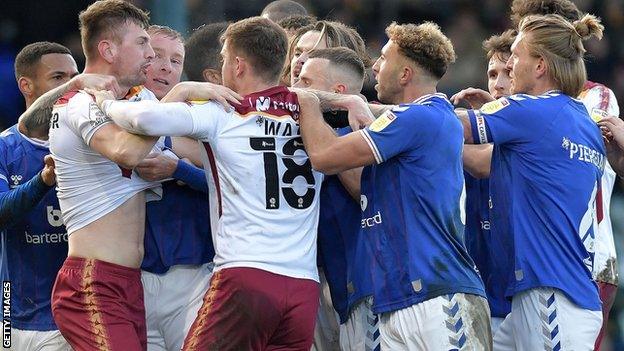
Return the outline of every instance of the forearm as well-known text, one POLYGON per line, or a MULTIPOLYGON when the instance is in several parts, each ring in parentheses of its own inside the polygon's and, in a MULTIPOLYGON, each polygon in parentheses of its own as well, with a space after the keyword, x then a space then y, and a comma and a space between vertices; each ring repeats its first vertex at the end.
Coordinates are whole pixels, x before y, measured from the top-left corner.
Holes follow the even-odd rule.
POLYGON ((315 107, 311 106, 305 106, 302 110, 302 114, 299 121, 301 129, 301 133, 305 146, 307 152, 313 165, 313 167, 318 160, 326 158, 326 150, 330 148, 331 144, 336 141, 338 137, 334 131, 329 125, 325 123, 320 111, 309 111, 315 107))
POLYGON ((490 173, 491 161, 493 147, 489 144, 482 145, 464 145, 463 156, 462 154, 464 169, 474 177, 480 179, 489 177, 490 173))
POLYGON ((358 203, 360 202, 361 190, 361 181, 362 167, 358 167, 350 170, 344 171, 338 174, 339 179, 343 186, 354 200, 358 203))
POLYGON ((176 169, 173 174, 174 178, 183 182, 195 190, 208 194, 208 187, 206 178, 204 170, 181 160, 178 160, 176 169))
POLYGON ((463 109, 456 109, 455 112, 462 125, 464 133, 464 140, 465 144, 473 144, 476 142, 474 142, 470 118, 467 110, 463 109))
POLYGON ((396 107, 395 105, 371 104, 369 103, 368 105, 372 113, 376 118, 380 116, 384 113, 396 107))
POLYGON ((19 118, 18 124, 21 130, 25 131, 28 137, 47 138, 52 109, 54 104, 59 98, 72 89, 71 81, 47 92, 38 98, 19 118))
POLYGON ((45 184, 42 179, 39 173, 27 182, 11 190, 0 193, 0 229, 3 229, 12 224, 17 222, 21 219, 38 204, 52 187, 45 184))
POLYGON ((107 100, 102 103, 102 110, 118 125, 122 128, 136 134, 154 136, 183 136, 191 134, 193 130, 193 123, 191 113, 184 105, 184 103, 163 103, 147 100, 135 102, 112 100, 107 100))

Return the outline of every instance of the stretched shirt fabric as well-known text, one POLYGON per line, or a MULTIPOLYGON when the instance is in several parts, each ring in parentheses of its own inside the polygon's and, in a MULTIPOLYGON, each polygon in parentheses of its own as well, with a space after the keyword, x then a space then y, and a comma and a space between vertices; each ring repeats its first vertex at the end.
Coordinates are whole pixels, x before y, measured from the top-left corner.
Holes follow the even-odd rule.
POLYGON ((462 167, 463 129, 453 111, 453 107, 443 94, 425 95, 411 104, 402 105, 382 115, 367 128, 360 132, 370 147, 378 164, 363 169, 361 188, 362 229, 372 255, 371 266, 374 295, 373 312, 378 313, 394 311, 446 294, 463 293, 485 296, 482 282, 463 244, 463 226, 460 213, 460 198, 464 184, 462 167))
POLYGON ((600 190, 600 181, 606 161, 604 145, 598 126, 589 117, 585 108, 580 101, 556 91, 537 96, 525 95, 514 95, 486 104, 478 111, 469 110, 474 142, 495 144, 491 170, 492 217, 498 222, 492 224, 505 242, 504 247, 512 248, 513 268, 509 275, 506 295, 510 297, 520 292, 537 287, 559 288, 567 297, 581 308, 598 311, 601 307, 596 284, 592 281, 593 253, 585 249, 592 246, 598 220, 596 214, 596 197, 600 190))

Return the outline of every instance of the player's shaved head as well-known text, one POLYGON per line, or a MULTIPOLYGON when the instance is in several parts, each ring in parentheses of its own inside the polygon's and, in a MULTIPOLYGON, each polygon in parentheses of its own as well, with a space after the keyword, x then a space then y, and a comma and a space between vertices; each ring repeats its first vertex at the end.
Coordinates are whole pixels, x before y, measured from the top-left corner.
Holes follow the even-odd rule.
POLYGON ((541 15, 554 14, 562 16, 571 22, 577 21, 581 18, 582 14, 575 4, 569 0, 513 0, 511 7, 511 19, 514 27, 517 27, 523 18, 529 15, 541 15))
POLYGON ((288 17, 297 15, 305 16, 309 14, 304 6, 294 1, 290 0, 278 0, 270 3, 262 10, 261 16, 269 19, 275 22, 277 22, 288 17))
POLYGON ((517 31, 513 29, 509 29, 498 35, 494 35, 487 39, 483 43, 483 47, 486 53, 488 61, 495 56, 504 61, 508 58, 511 53, 511 46, 513 43, 517 34, 517 31))
POLYGON ((361 91, 365 75, 365 65, 355 51, 344 47, 337 47, 335 48, 331 48, 314 50, 310 53, 309 58, 312 59, 316 58, 323 59, 328 61, 330 70, 336 81, 340 81, 346 84, 348 89, 348 93, 357 94, 361 91))
POLYGON ((49 54, 66 54, 71 56, 71 51, 66 47, 57 43, 45 41, 41 42, 36 42, 25 46, 16 56, 14 66, 16 80, 21 77, 36 78, 37 66, 40 62, 43 56, 49 54))
POLYGON ((446 72, 451 63, 455 62, 456 56, 451 41, 442 33, 438 25, 432 22, 426 22, 419 25, 411 24, 404 24, 400 25, 394 22, 386 28, 386 33, 391 41, 397 44, 401 53, 436 78, 440 79, 446 72))
POLYGON ((287 50, 287 38, 285 30, 271 20, 261 17, 252 17, 237 22, 230 25, 221 37, 221 42, 225 44, 226 40, 230 50, 244 57, 250 61, 255 74, 264 78, 268 81, 278 81, 286 60, 287 50))
POLYGON ((206 25, 194 31, 187 40, 185 45, 186 53, 186 59, 184 63, 184 70, 189 80, 196 81, 206 81, 204 71, 207 70, 221 71, 221 61, 220 52, 222 45, 220 38, 227 28, 229 24, 226 22, 219 22, 206 25))
POLYGON ((121 0, 100 0, 92 4, 85 10, 80 13, 79 18, 79 23, 82 45, 87 60, 96 57, 98 43, 102 40, 107 39, 112 40, 118 43, 121 41, 122 31, 126 22, 134 23, 144 29, 149 28, 149 18, 148 13, 140 9, 128 2, 121 0))

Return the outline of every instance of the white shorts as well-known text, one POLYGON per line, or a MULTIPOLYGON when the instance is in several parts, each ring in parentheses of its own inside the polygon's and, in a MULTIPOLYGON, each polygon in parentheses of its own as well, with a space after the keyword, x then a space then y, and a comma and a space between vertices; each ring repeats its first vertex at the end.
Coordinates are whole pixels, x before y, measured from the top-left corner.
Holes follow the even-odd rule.
POLYGON ((520 350, 593 350, 595 341, 602 325, 602 312, 583 309, 572 302, 559 289, 547 288, 535 288, 517 294, 513 297, 511 313, 507 316, 494 336, 494 346, 497 351, 520 350))
POLYGON ((143 271, 141 279, 143 284, 146 318, 148 351, 180 350, 187 333, 196 317, 198 311, 202 304, 204 295, 208 289, 213 267, 212 263, 199 266, 187 265, 179 265, 171 267, 167 273, 159 275, 143 271))
POLYGON ((312 351, 329 351, 338 350, 339 346, 339 317, 333 307, 328 283, 322 269, 319 269, 320 292, 319 297, 320 302, 315 326, 313 344, 311 348, 312 351))
POLYGON ((458 293, 456 294, 440 296, 393 312, 383 313, 380 318, 381 349, 394 351, 405 350, 411 350, 446 351, 455 349, 477 351, 492 351, 492 344, 489 307, 485 298, 475 295, 458 293))
POLYGON ((380 351, 380 344, 381 342, 379 330, 379 319, 377 315, 373 314, 372 309, 372 297, 368 297, 355 305, 350 314, 346 323, 340 326, 340 350, 345 351, 359 350, 366 351, 380 351))
POLYGON ((491 317, 491 327, 492 335, 495 335, 500 326, 504 320, 506 318, 496 317, 491 317))
POLYGON ((20 329, 11 328, 11 346, 8 350, 19 351, 70 351, 73 350, 58 330, 48 331, 18 330, 20 329))

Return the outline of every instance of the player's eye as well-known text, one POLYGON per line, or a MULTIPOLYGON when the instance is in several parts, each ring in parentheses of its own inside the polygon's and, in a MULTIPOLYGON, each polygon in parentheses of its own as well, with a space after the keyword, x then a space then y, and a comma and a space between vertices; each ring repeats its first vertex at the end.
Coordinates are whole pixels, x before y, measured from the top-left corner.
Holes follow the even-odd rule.
POLYGON ((177 65, 181 65, 181 61, 177 59, 173 59, 172 58, 171 63, 177 65))
POLYGON ((57 75, 53 76, 54 81, 55 80, 59 80, 63 79, 63 76, 61 75, 57 75))

